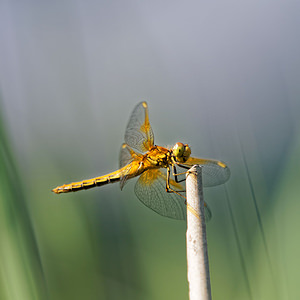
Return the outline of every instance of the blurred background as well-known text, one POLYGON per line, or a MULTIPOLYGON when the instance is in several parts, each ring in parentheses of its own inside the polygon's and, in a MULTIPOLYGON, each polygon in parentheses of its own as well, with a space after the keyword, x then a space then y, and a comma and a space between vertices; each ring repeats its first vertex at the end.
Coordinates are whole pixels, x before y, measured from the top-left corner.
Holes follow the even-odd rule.
POLYGON ((299 48, 300 2, 295 0, 259 1, 97 1, 93 0, 35 1, 1 0, 0 5, 0 285, 0 299, 188 299, 188 287, 186 275, 185 222, 163 218, 144 206, 134 194, 134 179, 121 192, 118 184, 76 193, 55 196, 50 190, 58 185, 105 174, 118 168, 119 151, 130 114, 137 102, 147 100, 156 144, 164 146, 180 141, 190 144, 194 156, 216 158, 227 162, 231 170, 231 177, 227 184, 205 190, 205 198, 214 214, 207 226, 208 244, 213 299, 299 299, 299 242, 300 114, 300 69, 299 48))

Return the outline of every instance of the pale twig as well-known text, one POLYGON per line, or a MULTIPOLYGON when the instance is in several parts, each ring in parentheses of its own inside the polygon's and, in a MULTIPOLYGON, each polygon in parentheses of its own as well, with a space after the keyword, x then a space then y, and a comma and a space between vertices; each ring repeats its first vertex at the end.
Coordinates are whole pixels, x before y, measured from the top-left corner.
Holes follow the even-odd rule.
POLYGON ((189 300, 211 300, 211 291, 209 269, 207 246, 204 202, 203 198, 202 175, 202 170, 200 166, 196 165, 189 170, 186 175, 186 185, 187 207, 187 230, 186 234, 187 252, 187 268, 189 287, 189 300))

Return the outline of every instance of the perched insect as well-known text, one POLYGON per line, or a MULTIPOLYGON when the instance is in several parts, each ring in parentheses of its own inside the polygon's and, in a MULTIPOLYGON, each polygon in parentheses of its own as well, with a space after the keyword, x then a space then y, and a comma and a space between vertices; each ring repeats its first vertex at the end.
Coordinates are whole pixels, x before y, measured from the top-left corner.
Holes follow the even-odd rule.
MULTIPOLYGON (((149 120, 148 106, 146 102, 142 102, 137 105, 133 111, 126 129, 125 136, 125 143, 121 146, 120 159, 120 169, 111 173, 99 177, 71 183, 56 187, 52 191, 58 194, 61 193, 73 192, 119 181, 122 189, 128 179, 140 176, 135 186, 135 192, 140 201, 160 215, 176 219, 186 219, 186 209, 184 193, 184 187, 179 183, 185 179, 179 181, 177 172, 176 167, 188 169, 197 164, 202 166, 202 170, 203 186, 213 186, 225 183, 230 178, 230 171, 226 164, 218 160, 197 158, 191 157, 191 150, 189 146, 180 142, 177 143, 170 149, 154 145, 154 137, 149 120)), ((207 205, 205 204, 207 218, 210 218, 211 214, 207 205)))

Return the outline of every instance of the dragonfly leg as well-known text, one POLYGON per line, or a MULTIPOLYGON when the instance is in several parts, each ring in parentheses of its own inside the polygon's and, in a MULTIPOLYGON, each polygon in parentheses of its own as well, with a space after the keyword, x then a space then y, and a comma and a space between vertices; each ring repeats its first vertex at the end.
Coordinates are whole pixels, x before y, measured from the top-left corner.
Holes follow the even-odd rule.
POLYGON ((167 168, 167 173, 166 188, 166 192, 169 193, 174 193, 180 196, 185 199, 185 205, 186 203, 186 197, 183 195, 179 193, 181 193, 185 192, 185 190, 181 191, 177 191, 171 188, 169 183, 170 177, 170 167, 167 168))
POLYGON ((177 165, 182 168, 190 170, 188 169, 192 168, 189 166, 183 165, 185 164, 181 164, 177 162, 176 163, 177 165))
POLYGON ((179 175, 184 175, 187 173, 185 172, 177 173, 175 165, 172 165, 173 174, 172 174, 174 177, 176 182, 179 183, 186 180, 184 179, 186 178, 184 178, 180 180, 178 178, 179 175))
MULTIPOLYGON (((169 183, 170 177, 170 167, 168 167, 167 170, 167 175, 166 188, 166 192, 170 193, 174 193, 184 198, 184 204, 187 205, 187 198, 183 195, 179 193, 184 192, 186 191, 177 191, 171 188, 169 183)), ((210 209, 206 202, 204 202, 205 212, 205 217, 206 221, 209 221, 211 218, 212 214, 210 209)), ((173 167, 173 174, 176 180, 176 176, 182 173, 176 174, 176 170, 175 166, 171 166, 173 167)), ((190 169, 188 168, 185 166, 186 169, 190 169)), ((183 174, 187 173, 185 172, 181 174, 183 174)), ((175 181, 177 182, 181 182, 179 181, 175 181)), ((182 167, 182 165, 179 166, 182 167)), ((180 180, 182 181, 184 180, 180 180)), ((196 216, 197 218, 197 215, 196 216)))

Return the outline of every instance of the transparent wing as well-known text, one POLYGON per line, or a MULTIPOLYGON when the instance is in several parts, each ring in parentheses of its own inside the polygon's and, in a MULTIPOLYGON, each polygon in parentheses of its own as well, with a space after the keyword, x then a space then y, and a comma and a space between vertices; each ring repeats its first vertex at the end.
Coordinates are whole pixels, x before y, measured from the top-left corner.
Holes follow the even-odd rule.
POLYGON ((141 161, 143 155, 136 152, 130 147, 126 144, 124 142, 121 147, 119 158, 119 162, 120 168, 126 167, 123 173, 123 175, 120 180, 120 185, 121 191, 129 178, 133 177, 134 174, 137 170, 136 166, 139 165, 139 161, 141 161), (135 161, 135 164, 132 163, 135 161))
MULTIPOLYGON (((165 189, 166 187, 166 182, 167 178, 164 169, 158 170, 149 170, 143 173, 140 177, 135 186, 135 192, 140 201, 145 205, 154 211, 163 216, 175 219, 182 220, 186 220, 186 206, 184 198, 174 193, 167 193, 165 189)), ((183 186, 172 179, 170 179, 170 185, 172 189, 177 190, 182 190, 185 188, 183 186)), ((205 202, 205 219, 207 223, 210 220, 212 216, 210 209, 205 202)), ((185 192, 181 194, 185 197, 185 192)))
MULTIPOLYGON (((182 220, 186 220, 186 207, 185 203, 184 198, 176 194, 172 193, 167 193, 165 189, 166 187, 166 176, 158 169, 154 170, 149 170, 144 172, 140 177, 135 186, 135 192, 140 201, 145 205, 159 214, 170 218, 182 220)), ((170 183, 171 187, 175 189, 181 185, 173 181, 176 183, 176 187, 172 186, 171 181, 170 183)))
POLYGON ((128 164, 126 169, 123 174, 123 175, 120 179, 120 189, 122 190, 126 183, 129 178, 131 178, 130 175, 132 167, 132 164, 128 164))
POLYGON ((146 102, 140 102, 135 108, 132 113, 126 129, 125 136, 125 143, 129 145, 130 147, 135 149, 142 153, 148 151, 154 144, 154 137, 152 129, 150 124, 149 119, 148 107, 146 102))
POLYGON ((127 144, 123 143, 121 147, 119 158, 119 164, 120 168, 121 168, 129 164, 134 160, 139 160, 143 157, 142 156, 141 154, 136 152, 130 147, 127 144))
POLYGON ((218 185, 223 184, 229 179, 230 175, 230 171, 226 164, 220 161, 211 159, 203 159, 190 157, 184 164, 185 166, 192 167, 193 165, 197 165, 197 164, 202 166, 202 176, 203 186, 206 187, 214 186, 218 185))

